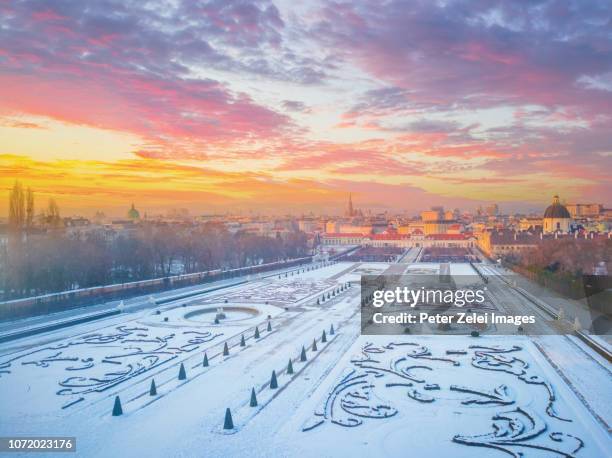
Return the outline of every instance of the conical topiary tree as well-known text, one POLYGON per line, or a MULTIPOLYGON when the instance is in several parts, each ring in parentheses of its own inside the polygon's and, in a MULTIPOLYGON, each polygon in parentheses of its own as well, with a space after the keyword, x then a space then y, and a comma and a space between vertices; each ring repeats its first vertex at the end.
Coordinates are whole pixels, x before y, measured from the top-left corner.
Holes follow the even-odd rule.
POLYGON ((313 339, 312 350, 313 351, 317 351, 316 339, 313 339))
POLYGON ((277 377, 274 369, 272 372, 270 383, 270 389, 277 389, 278 387, 277 377))
POLYGON ((267 331, 270 332, 272 330, 271 323, 269 320, 267 326, 267 331))
POLYGON ((225 356, 229 356, 229 348, 227 342, 224 343, 223 355, 225 356))
POLYGON ((321 342, 326 344, 327 340, 326 334, 324 329, 322 333, 322 337, 321 342))
POLYGON ((151 396, 155 396, 157 395, 157 391, 156 386, 154 379, 152 379, 151 382, 149 394, 151 396))
POLYGON ((304 347, 303 345, 300 356, 300 361, 303 362, 307 361, 307 359, 306 352, 304 347))
POLYGON ((209 365, 208 356, 207 358, 207 353, 204 354, 203 363, 203 367, 208 367, 209 365))
POLYGON ((240 346, 243 347, 246 345, 244 335, 241 335, 240 346))
POLYGON ((117 395, 115 398, 112 412, 112 416, 119 416, 123 414, 123 412, 119 396, 117 395))
POLYGON ((225 413, 224 424, 223 429, 228 430, 234 429, 234 426, 232 417, 231 412, 229 408, 227 408, 225 413))
POLYGON ((287 374, 289 375, 293 375, 294 373, 294 371, 291 359, 290 358, 288 363, 287 370, 287 374))
POLYGON ((259 326, 256 326, 254 334, 254 338, 257 339, 261 338, 260 337, 260 333, 258 327, 259 326))
POLYGON ((252 388, 250 400, 250 404, 249 402, 250 407, 256 407, 258 404, 256 396, 256 392, 255 392, 254 388, 252 388))
POLYGON ((183 363, 181 363, 179 371, 178 379, 181 380, 186 380, 186 373, 185 368, 183 363))
POLYGON ((331 324, 330 331, 330 335, 334 335, 335 333, 333 324, 331 324))

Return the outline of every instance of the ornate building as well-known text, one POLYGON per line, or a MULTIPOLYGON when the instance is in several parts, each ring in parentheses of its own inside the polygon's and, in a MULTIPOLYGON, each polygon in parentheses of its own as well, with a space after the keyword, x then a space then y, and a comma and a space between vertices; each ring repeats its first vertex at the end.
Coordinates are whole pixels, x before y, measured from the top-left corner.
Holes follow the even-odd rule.
POLYGON ((139 210, 135 209, 133 202, 132 205, 130 209, 127 214, 128 218, 129 219, 133 221, 139 220, 140 218, 139 210))
POLYGON ((349 194, 348 204, 344 216, 347 218, 352 218, 363 217, 363 213, 360 209, 356 209, 353 205, 352 198, 352 194, 349 194))
POLYGON ((349 194, 349 198, 348 203, 346 214, 347 217, 351 217, 355 216, 355 213, 352 201, 352 196, 353 195, 349 194))
POLYGON ((543 221, 543 229, 544 233, 549 233, 560 232, 565 233, 569 232, 572 219, 570 214, 566 207, 560 203, 558 195, 554 195, 552 204, 545 210, 543 221))

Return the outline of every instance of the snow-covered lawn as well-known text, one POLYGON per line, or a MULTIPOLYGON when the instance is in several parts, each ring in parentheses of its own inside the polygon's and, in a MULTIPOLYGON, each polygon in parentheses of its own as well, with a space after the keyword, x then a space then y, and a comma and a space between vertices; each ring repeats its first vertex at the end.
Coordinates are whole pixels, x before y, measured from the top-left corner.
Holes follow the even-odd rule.
MULTIPOLYGON (((381 263, 342 263, 294 275, 259 279, 200 297, 136 311, 46 335, 35 336, 0 345, 0 435, 38 435, 77 436, 77 456, 212 456, 311 457, 348 456, 506 456, 510 455, 604 457, 612 444, 603 419, 594 414, 595 402, 609 403, 612 384, 607 362, 589 356, 577 363, 582 351, 562 336, 550 336, 540 341, 523 336, 360 336, 360 295, 358 283, 348 289, 344 284, 369 271, 383 272, 389 265, 381 263), (116 395, 122 400, 123 416, 110 416, 116 395), (232 412, 234 429, 223 429, 226 408, 232 412), (226 318, 214 323, 218 308, 223 308, 226 318), (185 370, 185 379, 178 379, 181 363, 185 370), (158 393, 148 394, 152 379, 158 393), (251 406, 251 392, 256 394, 257 406, 251 406), (270 387, 273 370, 278 387, 270 387), (572 349, 572 357, 556 348, 572 349)), ((439 271, 439 265, 417 264, 411 270, 439 271)), ((468 265, 451 272, 466 272, 468 265)))
POLYGON ((470 457, 479 455, 504 456, 498 451, 529 456, 604 456, 610 445, 609 437, 579 403, 574 395, 546 362, 528 338, 503 337, 379 336, 364 336, 359 338, 300 411, 289 427, 284 429, 286 442, 307 444, 308 456, 323 456, 341 442, 343 446, 336 456, 362 456, 368 451, 373 456, 431 456, 434 450, 438 456, 470 457))

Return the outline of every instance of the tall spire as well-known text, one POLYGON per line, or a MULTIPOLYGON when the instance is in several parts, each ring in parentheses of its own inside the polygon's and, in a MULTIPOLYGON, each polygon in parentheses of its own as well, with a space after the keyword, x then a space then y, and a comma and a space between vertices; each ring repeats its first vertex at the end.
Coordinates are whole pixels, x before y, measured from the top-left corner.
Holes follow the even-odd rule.
POLYGON ((354 216, 354 210, 352 200, 352 195, 353 194, 349 193, 348 207, 347 212, 348 216, 350 217, 354 216))

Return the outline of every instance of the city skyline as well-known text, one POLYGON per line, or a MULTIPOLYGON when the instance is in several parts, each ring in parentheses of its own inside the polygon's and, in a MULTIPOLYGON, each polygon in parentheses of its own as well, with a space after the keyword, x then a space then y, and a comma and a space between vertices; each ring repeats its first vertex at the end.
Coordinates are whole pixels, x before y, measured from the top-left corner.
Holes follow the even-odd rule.
POLYGON ((499 2, 408 2, 386 2, 383 6, 362 2, 189 2, 140 4, 106 1, 84 3, 23 1, 0 5, 0 215, 7 215, 7 195, 16 178, 34 189, 41 209, 53 197, 67 214, 92 214, 99 209, 113 215, 132 204, 154 211, 186 207, 194 213, 228 211, 330 213, 343 210, 349 191, 360 207, 414 212, 438 205, 470 209, 495 201, 504 209, 527 212, 545 208, 554 194, 569 202, 596 202, 610 207, 609 171, 612 164, 612 44, 609 31, 611 8, 606 2, 538 2, 528 5, 499 2))

